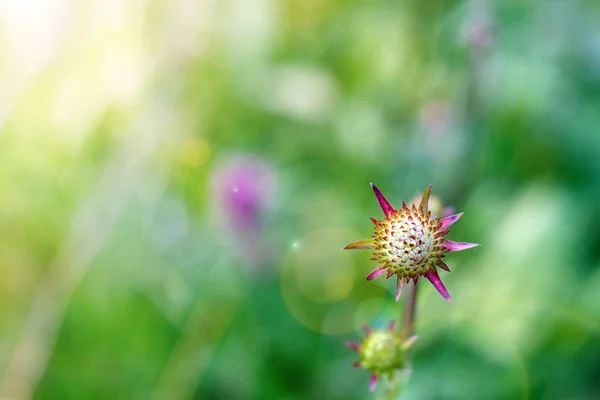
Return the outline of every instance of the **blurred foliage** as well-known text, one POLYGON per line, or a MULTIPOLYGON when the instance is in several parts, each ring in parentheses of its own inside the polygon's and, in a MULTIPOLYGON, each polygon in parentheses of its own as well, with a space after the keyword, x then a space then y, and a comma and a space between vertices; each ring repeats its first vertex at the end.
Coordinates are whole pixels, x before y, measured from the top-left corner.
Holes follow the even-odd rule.
POLYGON ((369 399, 367 372, 350 367, 354 358, 342 341, 356 339, 361 322, 380 327, 401 316, 401 305, 394 304, 391 282, 365 282, 364 277, 373 267, 368 255, 341 253, 341 246, 371 233, 370 218, 381 215, 367 183, 376 182, 394 203, 410 199, 431 183, 435 194, 465 213, 450 238, 481 243, 481 249, 450 255, 453 273, 442 276, 455 302, 450 306, 427 286, 421 288, 416 329, 421 338, 413 350, 412 374, 401 399, 600 399, 600 177, 600 5, 595 1, 513 0, 464 1, 186 0, 139 2, 127 1, 13 0, 0 4, 0 236, 1 394, 4 398, 251 399, 369 399))

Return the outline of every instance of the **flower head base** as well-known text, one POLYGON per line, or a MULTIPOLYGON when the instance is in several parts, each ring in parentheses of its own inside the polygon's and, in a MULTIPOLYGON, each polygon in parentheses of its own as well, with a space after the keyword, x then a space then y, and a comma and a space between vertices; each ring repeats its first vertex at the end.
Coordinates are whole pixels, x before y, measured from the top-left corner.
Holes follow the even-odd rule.
POLYGON ((367 334, 360 344, 346 341, 346 345, 358 353, 359 360, 354 363, 354 366, 363 368, 371 372, 370 386, 370 390, 374 391, 378 379, 382 376, 390 377, 397 369, 407 369, 405 353, 417 340, 417 336, 413 336, 407 340, 403 340, 398 334, 394 333, 394 328, 395 324, 393 320, 387 329, 375 330, 371 330, 367 325, 362 326, 367 334))
POLYGON ((404 285, 411 280, 416 283, 420 275, 426 277, 444 298, 451 302, 451 297, 441 281, 436 266, 450 272, 448 267, 443 260, 446 252, 458 251, 478 246, 478 244, 450 241, 444 238, 449 232, 448 228, 461 217, 462 213, 448 216, 440 220, 437 216, 433 216, 428 208, 431 186, 426 189, 418 206, 408 207, 403 201, 401 209, 397 210, 393 208, 377 187, 371 184, 377 199, 385 215, 385 219, 381 221, 371 219, 376 227, 372 239, 358 241, 349 244, 343 249, 365 249, 374 251, 372 259, 378 262, 379 266, 366 277, 368 281, 387 273, 387 279, 396 274, 396 302, 400 298, 404 285))

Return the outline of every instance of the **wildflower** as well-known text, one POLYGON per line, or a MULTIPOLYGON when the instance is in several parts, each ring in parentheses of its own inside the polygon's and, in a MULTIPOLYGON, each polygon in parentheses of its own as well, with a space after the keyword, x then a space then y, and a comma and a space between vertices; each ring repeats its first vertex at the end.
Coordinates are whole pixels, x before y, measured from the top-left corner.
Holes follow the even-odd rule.
POLYGON ((217 165, 212 174, 210 191, 218 222, 224 231, 223 239, 234 243, 232 255, 245 265, 249 267, 257 267, 263 264, 269 253, 268 249, 263 242, 265 216, 272 210, 272 199, 276 197, 274 193, 277 185, 276 174, 272 166, 264 159, 249 155, 237 155, 217 165))
POLYGON ((437 267, 450 272, 449 268, 443 260, 446 252, 459 251, 478 246, 478 244, 462 242, 454 242, 444 238, 449 232, 448 228, 461 217, 462 213, 448 216, 440 220, 437 216, 433 216, 428 208, 431 186, 426 189, 418 206, 413 205, 409 208, 403 201, 401 209, 397 210, 393 208, 376 186, 370 184, 385 215, 383 222, 371 218, 376 227, 372 239, 360 240, 349 244, 342 250, 355 249, 370 250, 374 251, 372 259, 378 262, 378 267, 369 274, 366 279, 371 281, 387 272, 387 279, 396 274, 396 303, 400 298, 404 285, 412 279, 415 285, 420 275, 426 277, 443 297, 452 303, 452 299, 437 273, 437 267))
POLYGON ((405 354, 417 340, 418 336, 413 336, 404 341, 398 334, 394 333, 395 321, 391 321, 387 329, 373 330, 366 325, 362 325, 367 335, 360 343, 346 342, 346 346, 358 353, 359 360, 355 361, 353 366, 359 368, 363 368, 371 372, 370 383, 370 390, 374 391, 378 380, 382 375, 391 378, 393 373, 397 370, 407 370, 408 366, 406 360, 405 354))
POLYGON ((273 168, 265 161, 259 158, 248 156, 238 156, 220 165, 214 172, 212 178, 212 190, 215 196, 215 200, 223 209, 225 215, 236 230, 253 231, 259 229, 260 225, 261 214, 265 211, 271 198, 275 181, 273 168))

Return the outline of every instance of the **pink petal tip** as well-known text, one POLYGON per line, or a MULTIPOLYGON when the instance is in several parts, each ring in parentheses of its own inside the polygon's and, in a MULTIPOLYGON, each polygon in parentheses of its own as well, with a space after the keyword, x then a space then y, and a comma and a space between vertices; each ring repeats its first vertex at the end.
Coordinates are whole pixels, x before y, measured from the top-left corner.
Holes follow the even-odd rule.
POLYGON ((349 348, 357 352, 359 351, 360 345, 356 343, 348 341, 347 341, 343 343, 349 348))
POLYGON ((369 388, 371 392, 374 392, 376 388, 376 386, 378 379, 379 378, 377 374, 372 374, 370 378, 369 388))
POLYGON ((455 223, 464 214, 462 213, 458 213, 460 214, 456 214, 448 216, 441 220, 440 226, 439 230, 443 230, 455 223))
POLYGON ((371 182, 371 186, 375 194, 379 204, 385 216, 387 217, 392 214, 395 210, 387 200, 385 197, 377 187, 372 183, 371 182))
POLYGON ((464 242, 454 242, 449 240, 445 240, 443 244, 444 246, 449 252, 460 251, 480 246, 480 244, 464 242))
POLYGON ((380 266, 379 266, 369 274, 365 279, 369 281, 372 280, 382 275, 386 270, 380 266))
POLYGON ((436 289, 445 299, 451 303, 453 303, 453 302, 450 295, 445 287, 442 282, 436 270, 429 270, 425 275, 426 277, 432 284, 436 289))
POLYGON ((390 322, 388 326, 388 330, 391 332, 393 332, 395 328, 396 321, 394 320, 390 321, 390 322))
POLYGON ((413 335, 407 339, 403 344, 402 346, 403 350, 407 350, 411 348, 415 343, 418 339, 418 337, 417 335, 413 335))

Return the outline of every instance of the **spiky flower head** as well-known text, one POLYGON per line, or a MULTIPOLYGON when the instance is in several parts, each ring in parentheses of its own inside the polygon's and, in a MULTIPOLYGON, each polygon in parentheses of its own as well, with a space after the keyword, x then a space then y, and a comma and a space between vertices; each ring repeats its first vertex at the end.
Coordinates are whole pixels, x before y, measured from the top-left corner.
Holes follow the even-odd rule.
POLYGON ((452 299, 442 282, 437 271, 437 267, 450 271, 449 267, 442 260, 447 252, 459 251, 478 246, 478 244, 462 242, 455 242, 445 239, 446 235, 450 232, 448 228, 461 217, 462 213, 448 216, 440 220, 437 216, 432 215, 428 208, 431 186, 427 188, 422 196, 418 208, 414 203, 410 208, 402 201, 402 208, 396 210, 390 204, 377 187, 371 184, 373 190, 385 216, 384 221, 372 220, 375 225, 375 231, 371 239, 361 240, 348 244, 343 250, 354 249, 373 250, 372 260, 378 261, 378 267, 369 274, 366 279, 371 280, 387 273, 387 279, 396 275, 396 302, 400 298, 404 285, 411 280, 416 284, 420 275, 426 277, 443 297, 452 303, 452 299))
POLYGON ((397 333, 394 333, 395 321, 391 321, 387 329, 373 330, 366 325, 362 325, 367 335, 360 343, 346 342, 347 346, 358 353, 359 360, 355 361, 353 365, 358 368, 363 368, 367 370, 371 373, 370 384, 370 390, 374 391, 379 378, 383 376, 390 378, 396 370, 404 370, 408 369, 406 361, 405 352, 417 341, 417 336, 413 336, 404 341, 397 333))

